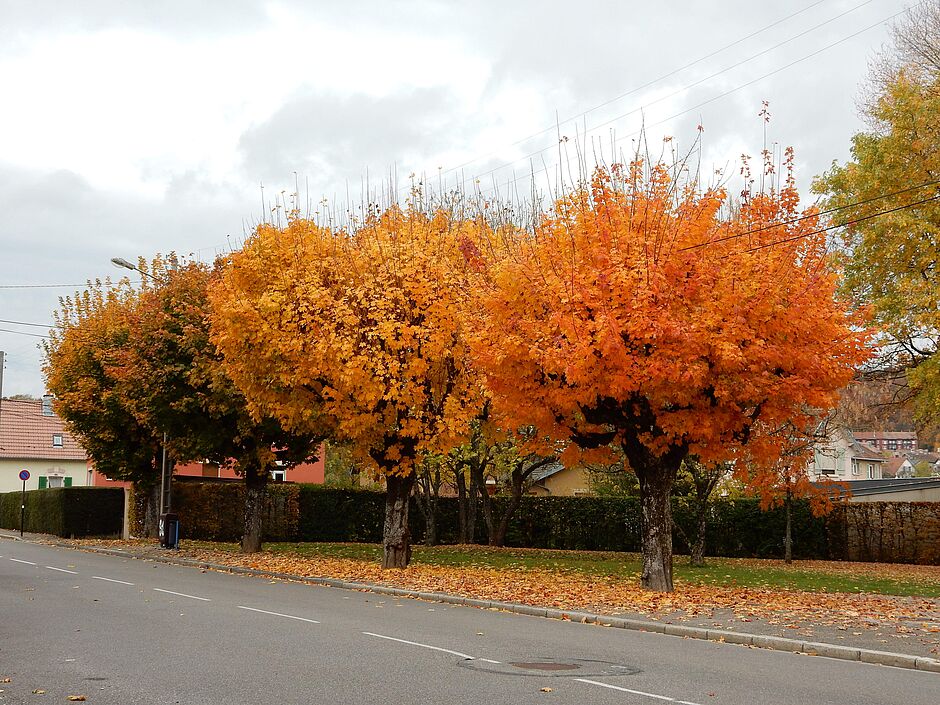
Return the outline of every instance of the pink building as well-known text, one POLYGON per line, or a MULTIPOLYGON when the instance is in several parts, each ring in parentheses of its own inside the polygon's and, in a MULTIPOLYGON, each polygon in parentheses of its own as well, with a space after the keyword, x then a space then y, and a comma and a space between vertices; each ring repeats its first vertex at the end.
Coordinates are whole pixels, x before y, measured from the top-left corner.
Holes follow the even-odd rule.
POLYGON ((917 450, 917 435, 915 431, 852 431, 856 440, 880 451, 897 452, 895 451, 917 450))
MULTIPOLYGON (((286 482, 320 484, 324 484, 325 462, 325 448, 321 444, 318 454, 318 461, 311 463, 303 463, 291 468, 272 471, 272 479, 276 482, 286 482)), ((174 474, 178 476, 235 479, 239 477, 232 467, 220 467, 216 464, 207 462, 194 462, 183 464, 177 464, 174 469, 174 474)), ((95 470, 92 484, 96 486, 124 486, 129 483, 111 480, 95 470)))

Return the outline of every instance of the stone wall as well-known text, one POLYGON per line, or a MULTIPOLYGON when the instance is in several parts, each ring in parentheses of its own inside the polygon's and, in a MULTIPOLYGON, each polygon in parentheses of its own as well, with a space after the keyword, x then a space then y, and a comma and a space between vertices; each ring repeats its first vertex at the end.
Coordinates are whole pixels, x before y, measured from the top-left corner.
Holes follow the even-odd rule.
POLYGON ((829 519, 830 539, 830 552, 832 557, 853 561, 912 563, 931 565, 940 565, 940 502, 876 502, 872 503, 851 503, 838 508, 829 519))

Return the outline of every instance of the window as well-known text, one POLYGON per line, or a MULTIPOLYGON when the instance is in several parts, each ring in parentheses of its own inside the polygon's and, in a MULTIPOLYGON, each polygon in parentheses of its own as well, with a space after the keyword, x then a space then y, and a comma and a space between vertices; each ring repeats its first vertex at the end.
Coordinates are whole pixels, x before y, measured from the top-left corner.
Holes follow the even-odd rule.
POLYGON ((52 443, 53 447, 59 448, 63 447, 63 434, 53 434, 52 439, 52 443))
POLYGON ((872 464, 868 464, 868 475, 869 479, 875 479, 875 474, 874 465, 872 464))
POLYGON ((54 416, 52 405, 53 396, 49 395, 44 395, 42 398, 42 416, 54 416))
POLYGON ((282 482, 286 481, 286 470, 271 470, 271 479, 275 482, 282 482))

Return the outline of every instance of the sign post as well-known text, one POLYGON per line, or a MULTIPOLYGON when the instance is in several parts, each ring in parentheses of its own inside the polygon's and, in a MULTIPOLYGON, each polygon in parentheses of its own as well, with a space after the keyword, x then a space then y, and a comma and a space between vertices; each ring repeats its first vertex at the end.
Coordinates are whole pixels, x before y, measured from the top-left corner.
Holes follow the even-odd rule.
POLYGON ((19 472, 19 477, 22 481, 21 508, 21 516, 20 527, 21 539, 24 535, 25 515, 25 501, 26 481, 30 478, 30 474, 28 470, 24 469, 19 472))

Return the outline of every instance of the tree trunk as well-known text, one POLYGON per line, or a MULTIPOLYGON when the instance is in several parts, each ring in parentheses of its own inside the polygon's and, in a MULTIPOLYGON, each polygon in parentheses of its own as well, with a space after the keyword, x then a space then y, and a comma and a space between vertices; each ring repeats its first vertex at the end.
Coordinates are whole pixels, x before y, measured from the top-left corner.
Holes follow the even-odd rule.
POLYGON ((457 544, 466 544, 471 542, 467 537, 467 529, 468 513, 466 483, 465 478, 462 472, 455 472, 455 485, 457 493, 458 515, 458 521, 457 544))
POLYGON ((478 491, 480 497, 483 517, 487 533, 487 541, 489 545, 496 545, 494 542, 496 531, 496 523, 493 514, 492 499, 489 494, 483 469, 475 466, 471 466, 471 474, 473 483, 478 491))
POLYGON ((475 531, 477 516, 478 501, 477 498, 477 482, 471 474, 467 496, 467 508, 466 521, 467 539, 466 543, 471 544, 476 543, 476 535, 475 531))
POLYGON ((133 509, 134 514, 132 532, 136 537, 145 538, 157 538, 159 533, 159 483, 150 483, 134 482, 132 487, 133 509))
POLYGON ((506 536, 508 532, 508 527, 511 520, 521 503, 521 499, 512 495, 503 515, 497 525, 493 534, 490 539, 490 546, 503 547, 505 544, 506 536))
POLYGON ((420 476, 416 478, 417 490, 415 494, 417 505, 425 521, 425 528, 424 543, 428 546, 433 546, 437 544, 437 529, 436 514, 439 484, 426 466, 422 466, 420 470, 420 476))
POLYGON ((670 499, 671 489, 675 476, 675 472, 662 465, 647 468, 638 472, 643 523, 642 547, 643 553, 643 568, 641 576, 641 586, 647 589, 663 592, 673 592, 672 559, 672 520, 670 499))
POLYGON ((405 568, 409 564, 411 555, 411 538, 408 523, 408 507, 410 494, 415 481, 415 475, 412 473, 404 477, 392 475, 386 475, 386 504, 383 540, 384 546, 382 568, 405 568))
POLYGON ((261 469, 250 467, 245 472, 244 531, 241 546, 241 553, 255 553, 261 551, 262 543, 262 523, 268 473, 261 469))
POLYGON ((707 522, 707 506, 700 501, 697 510, 697 532, 696 539, 691 551, 690 562, 691 566, 701 567, 705 566, 704 554, 705 544, 705 537, 707 522))
POLYGON ((784 503, 785 509, 785 529, 784 546, 785 552, 784 559, 786 564, 792 564, 792 515, 791 508, 792 502, 790 489, 788 488, 784 503))

